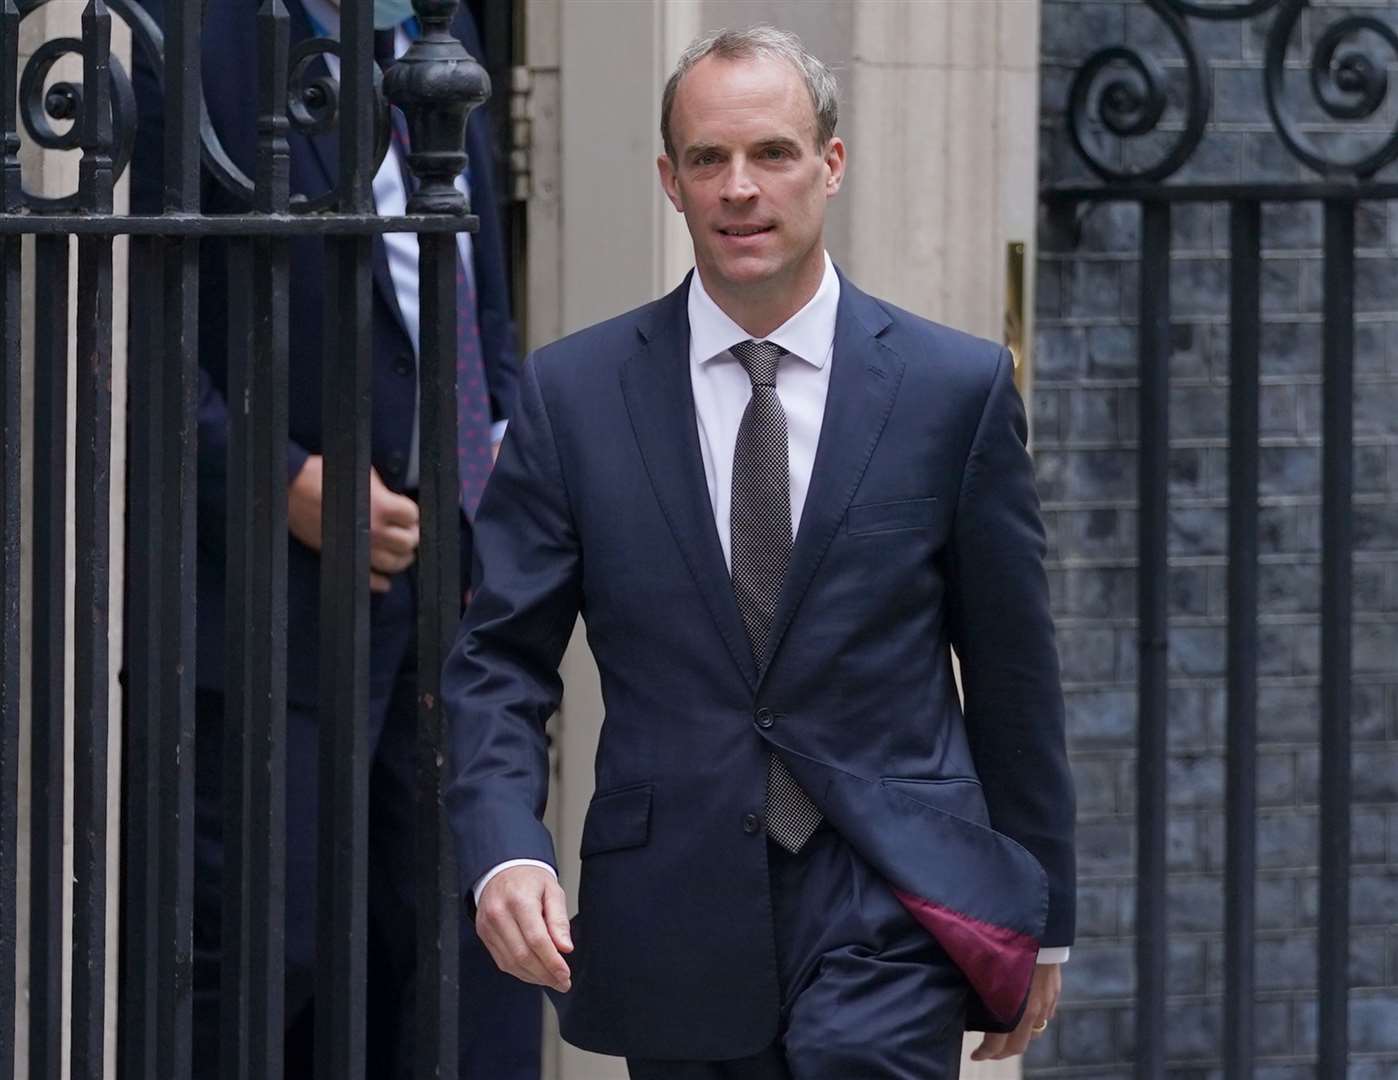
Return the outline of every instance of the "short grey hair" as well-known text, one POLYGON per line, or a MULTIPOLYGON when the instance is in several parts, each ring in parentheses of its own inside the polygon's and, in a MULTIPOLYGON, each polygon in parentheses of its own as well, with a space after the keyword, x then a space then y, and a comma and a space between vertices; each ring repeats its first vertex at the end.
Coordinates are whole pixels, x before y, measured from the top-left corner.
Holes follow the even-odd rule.
POLYGON ((816 119, 816 147, 822 149, 834 134, 838 118, 838 89, 835 77, 824 63, 806 50, 796 35, 768 25, 759 25, 743 30, 722 29, 700 37, 683 52, 664 88, 661 105, 661 133, 666 153, 672 161, 677 159, 671 128, 671 114, 679 85, 685 75, 701 60, 711 55, 730 60, 741 60, 759 58, 784 60, 793 65, 802 76, 810 96, 816 119))

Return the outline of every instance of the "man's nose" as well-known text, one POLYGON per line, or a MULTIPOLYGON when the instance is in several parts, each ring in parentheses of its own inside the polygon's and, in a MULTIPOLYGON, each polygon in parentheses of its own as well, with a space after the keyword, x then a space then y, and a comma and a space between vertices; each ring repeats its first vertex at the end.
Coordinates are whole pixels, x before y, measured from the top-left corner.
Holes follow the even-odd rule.
POLYGON ((720 195, 725 201, 738 202, 749 201, 757 195, 759 189, 752 176, 746 161, 735 158, 730 167, 720 195))

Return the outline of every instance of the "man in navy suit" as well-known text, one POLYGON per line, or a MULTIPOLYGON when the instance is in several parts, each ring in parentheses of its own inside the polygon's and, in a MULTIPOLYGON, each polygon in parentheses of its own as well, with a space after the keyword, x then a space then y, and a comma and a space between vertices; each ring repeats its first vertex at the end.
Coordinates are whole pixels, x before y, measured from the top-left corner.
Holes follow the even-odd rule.
MULTIPOLYGON (((411 1075, 414 941, 415 672, 418 305, 415 236, 403 234, 373 242, 371 556, 370 665, 370 1075, 411 1075)), ((287 716, 287 1075, 308 1075, 313 1008, 318 734, 319 630, 322 366, 328 273, 324 241, 305 237, 291 242, 287 716)), ((207 238, 201 246, 198 502, 198 609, 195 936, 195 1075, 217 1076, 222 851, 220 785, 223 714, 228 451, 227 364, 229 274, 226 243, 207 238)), ((472 433, 488 455, 510 412, 518 368, 493 178, 487 110, 477 109, 468 122, 469 194, 481 231, 460 237, 460 255, 475 297, 474 324, 462 323, 480 357, 484 400, 472 403, 484 429, 472 433)), ((499 973, 463 917, 461 953, 461 1074, 474 1080, 538 1080, 542 994, 499 973)), ((251 177, 257 154, 256 4, 213 0, 204 9, 203 83, 210 121, 231 160, 251 177)), ((162 96, 150 65, 139 56, 135 74, 141 109, 131 202, 137 211, 160 212, 162 96)), ((338 184, 337 131, 311 136, 293 130, 288 136, 291 191, 315 198, 338 184)), ((339 37, 336 0, 286 0, 293 44, 314 36, 339 37)), ((380 213, 402 213, 406 189, 400 150, 392 149, 374 179, 375 203, 380 213)), ((411 7, 400 3, 383 34, 381 43, 399 56, 409 45, 411 7)), ((246 211, 246 204, 206 175, 202 209, 207 213, 246 211)), ((469 52, 481 55, 477 32, 463 4, 452 27, 469 52)), ((471 526, 463 504, 461 547, 462 568, 470 567, 471 526)), ((146 5, 159 21, 160 4, 146 5)))
POLYGON ((1017 1055, 1052 1019, 1074 921, 1073 797, 1043 559, 1045 544, 1009 353, 866 296, 832 266, 821 242, 825 212, 846 168, 830 72, 786 33, 758 28, 709 36, 686 51, 663 97, 660 181, 691 233, 697 270, 670 296, 541 349, 524 366, 516 409, 477 522, 475 594, 445 672, 455 774, 448 794, 464 888, 475 897, 478 931, 502 969, 551 989, 565 1038, 588 1050, 627 1056, 633 1078, 938 1079, 957 1075, 963 1029, 986 1029, 979 1058, 1017 1055), (546 721, 561 699, 557 665, 580 612, 600 671, 605 705, 593 797, 583 828, 577 917, 570 924, 543 813, 548 779, 546 721), (953 671, 952 650, 960 658, 964 704, 953 671))

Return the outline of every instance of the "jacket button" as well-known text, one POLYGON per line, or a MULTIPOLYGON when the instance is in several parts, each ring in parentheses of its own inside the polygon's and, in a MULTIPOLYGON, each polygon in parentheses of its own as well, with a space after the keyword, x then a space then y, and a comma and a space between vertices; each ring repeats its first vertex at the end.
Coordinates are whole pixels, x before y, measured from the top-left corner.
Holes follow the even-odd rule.
POLYGON ((394 370, 398 375, 406 377, 412 375, 413 371, 413 366, 411 358, 408 353, 400 353, 394 363, 394 370))
POLYGON ((754 834, 759 831, 761 824, 761 819, 757 814, 749 813, 742 818, 742 824, 744 832, 750 835, 754 834))
POLYGON ((770 709, 763 707, 758 709, 755 715, 755 720, 758 726, 764 729, 772 728, 774 721, 774 716, 770 709))

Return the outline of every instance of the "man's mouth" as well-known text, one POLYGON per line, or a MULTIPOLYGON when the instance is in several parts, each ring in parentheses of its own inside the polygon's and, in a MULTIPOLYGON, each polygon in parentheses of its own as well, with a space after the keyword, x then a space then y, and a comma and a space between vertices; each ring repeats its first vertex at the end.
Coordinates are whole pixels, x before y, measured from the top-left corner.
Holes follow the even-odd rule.
POLYGON ((726 236, 737 237, 745 237, 757 235, 771 231, 776 227, 772 225, 745 225, 721 228, 717 231, 726 236))

